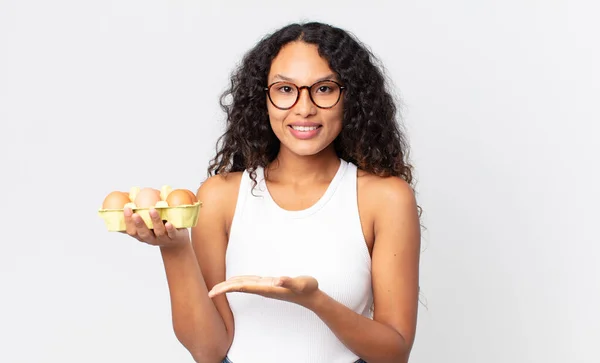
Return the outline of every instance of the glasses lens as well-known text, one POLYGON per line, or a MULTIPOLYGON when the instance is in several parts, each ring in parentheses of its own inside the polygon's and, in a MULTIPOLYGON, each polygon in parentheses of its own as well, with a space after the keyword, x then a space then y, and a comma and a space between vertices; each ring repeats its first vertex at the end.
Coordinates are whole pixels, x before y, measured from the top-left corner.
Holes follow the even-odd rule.
POLYGON ((312 87, 311 94, 312 97, 317 106, 325 108, 333 107, 338 101, 340 96, 340 87, 336 83, 329 81, 324 81, 316 84, 312 87))
POLYGON ((296 101, 298 94, 298 89, 294 84, 285 82, 281 82, 275 84, 270 88, 269 93, 271 100, 277 107, 282 108, 288 108, 292 106, 296 101))

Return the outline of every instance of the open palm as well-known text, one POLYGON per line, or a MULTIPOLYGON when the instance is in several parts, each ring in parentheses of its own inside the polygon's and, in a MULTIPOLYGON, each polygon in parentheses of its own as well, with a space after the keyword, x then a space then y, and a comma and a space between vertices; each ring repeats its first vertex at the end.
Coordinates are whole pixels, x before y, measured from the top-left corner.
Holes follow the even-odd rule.
POLYGON ((213 297, 224 293, 233 292, 249 293, 259 295, 270 298, 287 301, 304 305, 318 290, 318 281, 314 278, 309 276, 289 277, 265 277, 248 275, 250 276, 239 276, 233 277, 214 286, 209 293, 209 297, 213 297))

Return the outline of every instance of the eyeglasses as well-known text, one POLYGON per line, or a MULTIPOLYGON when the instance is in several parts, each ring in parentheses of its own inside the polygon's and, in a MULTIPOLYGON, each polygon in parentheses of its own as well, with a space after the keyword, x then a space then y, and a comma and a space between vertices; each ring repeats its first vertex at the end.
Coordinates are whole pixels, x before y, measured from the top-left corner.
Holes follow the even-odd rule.
POLYGON ((330 80, 325 80, 316 83, 310 86, 305 86, 299 87, 293 83, 284 81, 276 82, 264 88, 272 104, 277 108, 283 110, 288 110, 295 106, 299 99, 302 89, 307 89, 311 100, 317 107, 324 109, 332 108, 338 103, 341 98, 341 94, 345 87, 334 81, 330 80))

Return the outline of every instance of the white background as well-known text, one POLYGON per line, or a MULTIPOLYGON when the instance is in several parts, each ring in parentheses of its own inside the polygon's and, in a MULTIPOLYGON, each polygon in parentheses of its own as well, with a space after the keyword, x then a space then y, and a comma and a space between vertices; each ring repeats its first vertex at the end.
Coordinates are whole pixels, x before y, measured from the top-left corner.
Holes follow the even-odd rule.
POLYGON ((600 91, 597 5, 573 1, 446 1, 442 0, 381 2, 317 1, 201 1, 177 0, 50 1, 4 0, 0 2, 0 171, 2 250, 0 256, 0 362, 192 362, 172 332, 168 292, 159 250, 106 230, 96 212, 108 191, 140 186, 196 188, 206 177, 206 168, 224 121, 217 101, 240 57, 262 36, 291 21, 322 20, 352 31, 382 59, 403 103, 403 116, 409 132, 424 219, 422 275, 423 306, 411 363, 600 362, 600 279, 598 143, 600 91))

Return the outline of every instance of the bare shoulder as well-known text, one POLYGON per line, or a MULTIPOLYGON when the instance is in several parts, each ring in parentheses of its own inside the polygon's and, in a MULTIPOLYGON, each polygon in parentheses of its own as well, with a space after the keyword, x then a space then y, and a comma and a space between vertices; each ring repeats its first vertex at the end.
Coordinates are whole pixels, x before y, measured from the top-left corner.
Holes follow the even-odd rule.
POLYGON ((380 207, 385 205, 402 204, 410 208, 413 204, 416 208, 416 202, 413 188, 402 178, 393 176, 385 177, 381 177, 360 169, 358 170, 359 184, 359 192, 380 207))
POLYGON ((365 213, 377 228, 378 221, 407 217, 411 219, 418 214, 417 204, 414 191, 410 184, 400 177, 391 176, 387 177, 381 177, 359 169, 358 174, 358 195, 360 204, 362 205, 365 213))
POLYGON ((199 187, 196 193, 197 199, 203 203, 201 209, 204 213, 209 212, 214 215, 218 215, 224 223, 223 225, 228 232, 229 225, 234 213, 240 184, 243 172, 232 172, 225 175, 220 174, 207 178, 199 187))
POLYGON ((381 247, 382 243, 382 238, 375 238, 382 235, 382 227, 385 231, 387 225, 397 225, 399 221, 410 221, 409 224, 414 224, 414 218, 417 214, 417 208, 415 198, 412 187, 404 180, 398 177, 381 177, 360 169, 359 168, 358 173, 357 187, 359 212, 363 231, 368 249, 372 254, 376 239, 381 247))
POLYGON ((237 192, 243 172, 231 172, 226 175, 220 174, 209 177, 200 185, 196 193, 197 197, 201 197, 205 200, 214 200, 214 198, 226 198, 230 192, 237 192))

